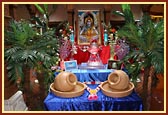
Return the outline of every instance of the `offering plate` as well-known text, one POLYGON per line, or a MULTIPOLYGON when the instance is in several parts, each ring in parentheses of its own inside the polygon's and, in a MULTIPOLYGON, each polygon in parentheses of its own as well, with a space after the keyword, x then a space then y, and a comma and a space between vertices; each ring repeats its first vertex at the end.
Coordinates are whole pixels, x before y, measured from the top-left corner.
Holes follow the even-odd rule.
POLYGON ((114 98, 129 96, 127 95, 131 94, 134 88, 134 84, 131 82, 129 82, 128 88, 127 88, 123 90, 118 90, 110 88, 108 81, 103 82, 101 85, 100 83, 100 87, 104 95, 105 94, 107 96, 112 97, 116 97, 114 98))
POLYGON ((67 98, 77 97, 83 94, 86 87, 86 85, 80 82, 77 82, 77 83, 74 89, 73 90, 64 92, 56 90, 54 87, 54 83, 53 82, 50 86, 51 92, 57 96, 67 98))

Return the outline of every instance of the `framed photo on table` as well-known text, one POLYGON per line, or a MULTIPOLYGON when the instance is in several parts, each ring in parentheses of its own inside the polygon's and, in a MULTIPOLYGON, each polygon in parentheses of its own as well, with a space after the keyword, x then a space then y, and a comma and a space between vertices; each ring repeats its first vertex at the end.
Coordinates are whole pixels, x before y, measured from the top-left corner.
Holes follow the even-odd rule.
POLYGON ((119 66, 120 68, 119 61, 117 60, 108 60, 108 67, 106 68, 111 69, 120 69, 119 66))
POLYGON ((101 44, 101 30, 100 32, 101 25, 100 14, 100 10, 77 10, 77 43, 80 45, 91 45, 89 44, 93 41, 97 41, 98 44, 101 44))
POLYGON ((78 69, 77 60, 72 60, 70 61, 65 61, 64 63, 65 71, 74 69, 78 69))

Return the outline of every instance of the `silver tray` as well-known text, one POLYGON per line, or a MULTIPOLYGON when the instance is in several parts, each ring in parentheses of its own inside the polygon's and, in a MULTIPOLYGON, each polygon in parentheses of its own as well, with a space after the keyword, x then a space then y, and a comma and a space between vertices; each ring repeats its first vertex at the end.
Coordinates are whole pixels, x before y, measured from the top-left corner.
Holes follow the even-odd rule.
POLYGON ((105 66, 83 66, 79 65, 78 68, 81 69, 105 69, 105 66))

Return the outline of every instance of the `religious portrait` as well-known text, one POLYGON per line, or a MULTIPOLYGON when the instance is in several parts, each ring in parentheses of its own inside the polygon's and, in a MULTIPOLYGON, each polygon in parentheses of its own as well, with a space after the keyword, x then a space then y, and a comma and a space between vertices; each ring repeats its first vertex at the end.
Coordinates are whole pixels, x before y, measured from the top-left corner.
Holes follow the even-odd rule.
POLYGON ((98 43, 99 44, 101 44, 101 40, 100 23, 101 23, 100 18, 100 11, 98 10, 78 10, 78 19, 77 23, 78 27, 78 35, 77 40, 79 45, 88 45, 92 42, 94 41, 98 43))

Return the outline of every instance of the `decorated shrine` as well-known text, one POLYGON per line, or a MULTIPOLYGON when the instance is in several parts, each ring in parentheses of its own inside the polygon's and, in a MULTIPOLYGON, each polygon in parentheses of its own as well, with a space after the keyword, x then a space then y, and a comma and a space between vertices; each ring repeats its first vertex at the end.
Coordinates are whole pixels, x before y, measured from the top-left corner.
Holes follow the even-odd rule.
POLYGON ((158 81, 164 81, 164 48, 165 44, 164 40, 165 12, 165 3, 129 4, 116 4, 112 3, 106 4, 61 4, 34 3, 28 4, 18 3, 6 3, 2 4, 3 8, 4 26, 3 43, 3 63, 4 76, 3 83, 4 97, 3 101, 4 107, 4 111, 34 111, 38 110, 43 111, 125 111, 149 111, 153 109, 158 110, 163 110, 164 106, 164 92, 157 94, 158 81), (154 108, 152 104, 159 105, 159 109, 154 108))

